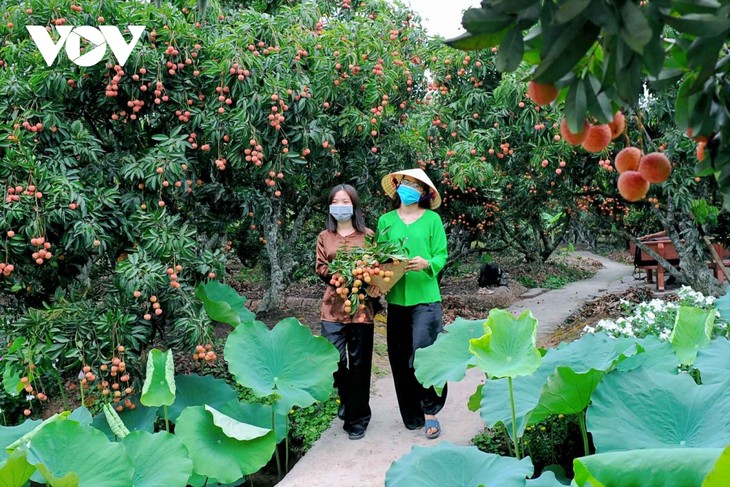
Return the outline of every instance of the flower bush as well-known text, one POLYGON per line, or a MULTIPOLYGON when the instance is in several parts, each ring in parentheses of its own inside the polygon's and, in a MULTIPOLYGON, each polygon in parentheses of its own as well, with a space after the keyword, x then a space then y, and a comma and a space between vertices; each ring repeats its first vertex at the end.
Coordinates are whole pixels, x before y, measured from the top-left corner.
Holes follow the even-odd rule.
MULTIPOLYGON (((625 300, 621 300, 622 311, 625 316, 615 320, 607 319, 601 320, 593 326, 587 326, 583 328, 583 333, 595 333, 602 330, 614 338, 623 337, 630 337, 643 338, 649 335, 657 336, 662 341, 668 340, 674 326, 678 308, 682 306, 689 306, 704 309, 714 309, 716 298, 712 296, 706 296, 688 286, 682 286, 677 293, 677 301, 670 301, 658 298, 636 304, 625 300)), ((723 336, 728 337, 728 322, 716 311, 715 326, 713 330, 713 336, 723 336)))

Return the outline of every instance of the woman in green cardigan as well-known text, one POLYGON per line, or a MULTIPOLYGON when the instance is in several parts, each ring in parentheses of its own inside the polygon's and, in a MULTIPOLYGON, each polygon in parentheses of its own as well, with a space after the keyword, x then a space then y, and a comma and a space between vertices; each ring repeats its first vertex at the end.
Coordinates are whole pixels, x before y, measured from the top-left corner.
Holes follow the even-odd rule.
POLYGON ((416 379, 413 365, 415 350, 433 344, 439 332, 443 331, 441 299, 437 276, 447 261, 447 242, 442 219, 434 210, 440 206, 441 198, 433 183, 422 169, 410 169, 389 174, 382 179, 383 190, 394 200, 394 210, 380 216, 377 229, 380 241, 396 242, 404 240, 408 261, 405 275, 388 291, 387 334, 388 351, 400 413, 407 429, 417 429, 425 426, 426 438, 437 438, 441 430, 439 423, 435 416, 444 406, 447 390, 445 386, 440 397, 433 388, 424 388, 416 379))

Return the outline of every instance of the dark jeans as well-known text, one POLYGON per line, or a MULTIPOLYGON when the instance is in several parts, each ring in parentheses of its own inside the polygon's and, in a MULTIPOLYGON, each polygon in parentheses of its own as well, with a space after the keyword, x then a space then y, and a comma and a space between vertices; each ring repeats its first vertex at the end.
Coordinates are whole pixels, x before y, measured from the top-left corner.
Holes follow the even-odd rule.
POLYGON ((415 350, 433 344, 439 332, 443 331, 441 302, 405 306, 388 304, 387 321, 387 338, 388 354, 393 376, 398 403, 403 422, 408 429, 416 429, 424 426, 425 422, 424 414, 436 415, 443 407, 448 393, 445 385, 440 397, 433 388, 424 388, 416 379, 413 365, 415 350))
POLYGON ((374 325, 358 323, 347 324, 325 321, 321 321, 321 335, 326 338, 338 349, 340 356, 337 370, 334 374, 334 384, 338 391, 341 403, 345 406, 345 412, 344 427, 345 431, 358 433, 364 431, 367 427, 371 418, 371 411, 369 403, 374 330, 374 325))

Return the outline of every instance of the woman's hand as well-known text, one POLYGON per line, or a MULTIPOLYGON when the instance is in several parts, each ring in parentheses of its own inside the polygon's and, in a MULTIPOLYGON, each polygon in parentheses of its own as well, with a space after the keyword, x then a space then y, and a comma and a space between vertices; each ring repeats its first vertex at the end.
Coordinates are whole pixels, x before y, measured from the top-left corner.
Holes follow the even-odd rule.
POLYGON ((379 287, 376 286, 371 284, 367 286, 366 292, 370 297, 377 298, 382 295, 382 292, 379 287))
POLYGON ((428 261, 418 255, 417 257, 411 258, 408 262, 406 266, 406 271, 420 271, 429 267, 430 265, 428 261))

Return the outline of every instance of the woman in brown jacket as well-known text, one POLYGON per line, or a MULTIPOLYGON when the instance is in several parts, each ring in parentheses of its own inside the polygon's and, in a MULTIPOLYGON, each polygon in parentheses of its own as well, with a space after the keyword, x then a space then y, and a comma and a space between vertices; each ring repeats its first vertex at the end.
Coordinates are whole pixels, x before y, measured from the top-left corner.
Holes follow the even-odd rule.
POLYGON ((321 312, 321 334, 336 346, 340 354, 338 369, 334 374, 334 382, 340 397, 339 417, 344 420, 344 427, 352 441, 364 437, 371 415, 369 400, 374 330, 373 317, 373 302, 369 299, 365 299, 364 322, 355 322, 352 315, 344 311, 344 300, 335 292, 335 287, 330 284, 332 277, 328 267, 339 249, 363 246, 365 236, 374 233, 365 226, 361 210, 359 197, 355 188, 344 183, 333 188, 329 195, 329 214, 325 230, 318 235, 316 250, 316 273, 324 280, 326 286, 321 312))

